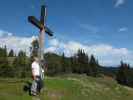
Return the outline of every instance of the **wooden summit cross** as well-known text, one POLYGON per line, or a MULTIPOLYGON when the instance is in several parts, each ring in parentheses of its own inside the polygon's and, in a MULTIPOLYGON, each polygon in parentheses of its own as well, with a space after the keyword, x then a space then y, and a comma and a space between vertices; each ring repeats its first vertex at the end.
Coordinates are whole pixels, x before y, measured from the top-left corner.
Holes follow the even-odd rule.
POLYGON ((53 33, 48 27, 47 27, 45 23, 46 23, 46 18, 47 14, 46 16, 47 10, 45 5, 42 5, 41 8, 41 15, 40 20, 39 20, 33 16, 28 16, 28 21, 38 28, 39 28, 40 32, 39 37, 39 51, 38 53, 39 55, 38 54, 39 58, 40 61, 45 59, 43 57, 44 49, 44 44, 45 34, 46 32, 49 36, 53 36, 52 32, 53 33))

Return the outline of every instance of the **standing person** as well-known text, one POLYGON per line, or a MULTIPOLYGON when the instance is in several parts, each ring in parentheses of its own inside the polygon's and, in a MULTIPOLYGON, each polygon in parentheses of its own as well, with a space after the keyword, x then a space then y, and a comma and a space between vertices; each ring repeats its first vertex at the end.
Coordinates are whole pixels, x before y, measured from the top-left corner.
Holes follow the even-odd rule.
POLYGON ((32 74, 33 82, 31 88, 31 95, 36 96, 40 91, 42 87, 42 81, 43 81, 41 77, 41 75, 43 71, 43 70, 39 64, 39 59, 36 57, 34 57, 34 60, 31 66, 32 70, 32 74))

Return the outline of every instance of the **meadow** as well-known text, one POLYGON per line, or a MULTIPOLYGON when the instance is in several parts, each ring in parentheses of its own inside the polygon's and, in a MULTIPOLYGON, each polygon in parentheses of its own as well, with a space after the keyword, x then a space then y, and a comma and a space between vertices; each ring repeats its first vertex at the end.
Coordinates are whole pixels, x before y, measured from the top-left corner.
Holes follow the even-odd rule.
POLYGON ((44 91, 38 96, 37 97, 33 97, 28 95, 28 92, 23 91, 23 87, 26 83, 28 81, 32 81, 28 79, 18 79, 12 78, 14 79, 4 78, 0 78, 0 100, 132 100, 133 98, 133 89, 131 88, 119 85, 116 81, 108 77, 97 78, 89 77, 85 75, 63 75, 65 76, 47 77, 46 77, 44 81, 45 85, 44 91))

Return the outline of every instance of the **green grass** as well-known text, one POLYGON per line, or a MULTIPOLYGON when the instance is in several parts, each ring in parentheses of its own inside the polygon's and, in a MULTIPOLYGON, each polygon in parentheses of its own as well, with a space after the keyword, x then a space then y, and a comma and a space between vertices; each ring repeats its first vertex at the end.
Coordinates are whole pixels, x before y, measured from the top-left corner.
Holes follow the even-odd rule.
POLYGON ((45 82, 45 87, 44 91, 39 97, 35 98, 32 97, 28 95, 28 93, 23 92, 23 87, 25 83, 28 79, 19 80, 17 79, 0 79, 0 100, 37 100, 37 98, 40 98, 42 100, 132 100, 133 98, 133 89, 119 85, 114 80, 107 78, 96 78, 88 77, 84 75, 65 75, 67 76, 57 77, 53 77, 55 78, 50 77, 46 77, 45 82))

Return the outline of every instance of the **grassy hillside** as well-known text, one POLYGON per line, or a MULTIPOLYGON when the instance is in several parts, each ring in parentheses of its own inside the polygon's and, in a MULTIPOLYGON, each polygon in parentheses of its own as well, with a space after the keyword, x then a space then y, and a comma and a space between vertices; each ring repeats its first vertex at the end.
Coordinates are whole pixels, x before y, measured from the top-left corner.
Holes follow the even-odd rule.
POLYGON ((110 78, 95 78, 89 77, 82 75, 83 76, 75 75, 70 75, 66 76, 58 77, 50 78, 52 77, 47 77, 45 81, 45 85, 46 87, 43 93, 39 96, 34 98, 28 95, 29 94, 22 91, 23 85, 24 85, 26 80, 8 79, 1 79, 0 82, 0 100, 38 100, 39 97, 40 99, 41 100, 82 100, 80 99, 85 100, 132 100, 133 98, 133 89, 119 85, 113 80, 110 78))

